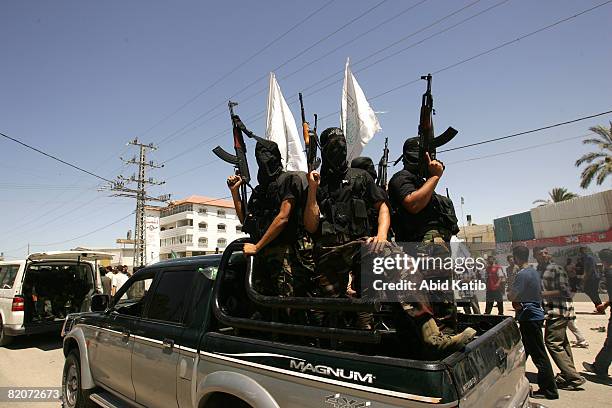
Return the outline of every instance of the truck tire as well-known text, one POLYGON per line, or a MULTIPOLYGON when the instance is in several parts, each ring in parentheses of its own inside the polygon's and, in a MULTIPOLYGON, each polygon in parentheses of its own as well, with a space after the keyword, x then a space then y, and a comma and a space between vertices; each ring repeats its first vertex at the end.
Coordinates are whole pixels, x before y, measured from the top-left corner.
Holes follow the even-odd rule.
POLYGON ((5 334, 2 318, 0 316, 0 347, 2 347, 11 343, 13 339, 13 337, 5 334))
POLYGON ((229 394, 223 393, 215 393, 208 398, 202 408, 254 408, 247 403, 240 399, 229 394))
POLYGON ((89 398, 91 391, 82 389, 81 384, 81 378, 80 357, 78 349, 72 349, 66 357, 62 377, 62 408, 88 408, 95 407, 95 405, 89 398))

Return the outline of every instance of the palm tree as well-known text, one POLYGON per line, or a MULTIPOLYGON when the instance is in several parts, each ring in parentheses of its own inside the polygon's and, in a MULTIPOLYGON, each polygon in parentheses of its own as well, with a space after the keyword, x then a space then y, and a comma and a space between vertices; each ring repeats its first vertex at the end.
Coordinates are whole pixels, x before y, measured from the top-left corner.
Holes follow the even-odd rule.
POLYGON ((569 192, 566 188, 558 187, 552 189, 549 193, 549 198, 545 200, 541 199, 534 201, 533 204, 547 205, 548 204, 555 203, 572 199, 578 197, 578 195, 572 192, 569 192))
POLYGON ((585 154, 575 162, 575 166, 578 167, 585 163, 589 164, 582 170, 580 187, 587 188, 595 177, 597 185, 601 185, 604 181, 606 177, 612 174, 612 120, 608 129, 600 125, 588 129, 599 137, 589 138, 583 140, 583 144, 592 144, 598 146, 597 150, 593 152, 585 154))

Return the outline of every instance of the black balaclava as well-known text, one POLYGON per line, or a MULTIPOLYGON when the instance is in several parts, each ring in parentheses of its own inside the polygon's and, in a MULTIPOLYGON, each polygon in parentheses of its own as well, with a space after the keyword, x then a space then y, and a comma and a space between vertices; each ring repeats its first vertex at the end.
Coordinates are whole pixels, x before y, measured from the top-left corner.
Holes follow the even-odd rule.
POLYGON ((322 132, 320 139, 322 162, 321 171, 322 177, 342 177, 345 175, 348 168, 348 164, 346 159, 347 151, 346 139, 341 129, 332 127, 333 128, 328 128, 322 132))
POLYGON ((403 153, 402 158, 404 169, 416 174, 418 172, 419 146, 419 137, 414 137, 406 140, 403 147, 403 153))
POLYGON ((259 168, 257 178, 260 185, 268 185, 278 177, 283 171, 281 154, 277 145, 275 142, 267 140, 261 140, 257 142, 255 150, 255 155, 259 168))
POLYGON ((351 168, 356 168, 364 170, 368 172, 375 181, 377 179, 377 175, 374 164, 371 158, 367 157, 358 157, 353 159, 351 163, 351 168))

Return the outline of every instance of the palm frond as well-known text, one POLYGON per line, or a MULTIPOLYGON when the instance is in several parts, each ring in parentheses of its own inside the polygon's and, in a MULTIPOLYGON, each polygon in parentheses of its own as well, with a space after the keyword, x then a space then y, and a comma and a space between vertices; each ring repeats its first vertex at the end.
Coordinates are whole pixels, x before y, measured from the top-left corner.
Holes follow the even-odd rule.
POLYGON ((589 128, 590 131, 597 134, 598 135, 607 143, 612 143, 612 122, 610 122, 610 128, 607 128, 601 125, 594 126, 589 128))
POLYGON ((597 185, 599 185, 603 184, 604 180, 611 174, 612 174, 612 162, 609 162, 605 164, 602 163, 601 167, 597 175, 596 181, 597 185))
POLYGON ((610 155, 603 153, 597 153, 593 152, 591 153, 587 153, 585 154, 575 162, 575 166, 577 167, 586 162, 586 163, 590 163, 594 160, 598 158, 604 158, 610 155))
POLYGON ((585 168, 581 174, 581 181, 580 186, 583 188, 587 188, 590 184, 601 166, 601 163, 593 163, 595 164, 591 164, 585 168))

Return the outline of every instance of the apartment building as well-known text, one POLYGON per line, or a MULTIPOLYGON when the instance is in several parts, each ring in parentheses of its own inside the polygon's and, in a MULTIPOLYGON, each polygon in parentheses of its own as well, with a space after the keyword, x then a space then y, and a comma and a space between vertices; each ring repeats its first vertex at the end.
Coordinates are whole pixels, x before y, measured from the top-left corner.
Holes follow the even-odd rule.
POLYGON ((232 201, 212 198, 203 196, 193 195, 161 209, 159 221, 160 229, 160 259, 167 259, 172 257, 173 253, 178 257, 184 257, 222 252, 227 245, 234 240, 246 236, 242 231, 242 226, 236 214, 232 201))

